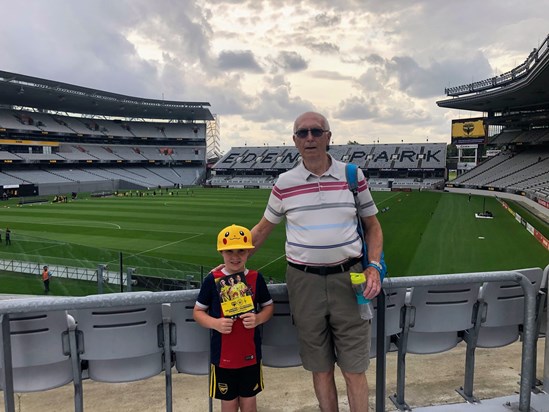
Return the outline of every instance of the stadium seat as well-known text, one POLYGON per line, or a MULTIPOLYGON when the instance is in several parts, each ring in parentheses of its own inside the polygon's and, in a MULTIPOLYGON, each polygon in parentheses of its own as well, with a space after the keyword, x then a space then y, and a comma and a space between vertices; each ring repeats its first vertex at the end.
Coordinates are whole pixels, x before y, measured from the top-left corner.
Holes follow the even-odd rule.
MULTIPOLYGON (((406 289, 403 288, 399 289, 391 289, 386 292, 385 328, 386 351, 388 351, 390 346, 391 336, 398 334, 401 330, 401 314, 405 301, 406 293, 406 289)), ((376 297, 372 302, 374 306, 375 315, 372 321, 371 330, 371 337, 370 358, 374 358, 376 355, 377 341, 377 316, 378 300, 376 297)))
MULTIPOLYGON (((504 346, 515 342, 519 337, 519 325, 523 324, 524 318, 524 292, 521 285, 515 282, 485 282, 479 290, 478 302, 476 306, 477 310, 473 316, 475 325, 464 333, 464 339, 467 343, 466 360, 466 371, 463 387, 456 390, 469 402, 477 402, 478 400, 473 393, 475 361, 475 351, 477 347, 492 348, 504 346)), ((541 312, 545 303, 545 294, 540 294, 540 286, 544 283, 545 273, 539 268, 516 270, 528 278, 533 285, 537 295, 535 337, 536 342, 540 326, 541 312)), ((533 354, 535 360, 536 353, 533 354)))
POLYGON ((196 299, 190 300, 191 301, 171 303, 172 317, 172 321, 175 326, 175 343, 172 349, 175 353, 176 369, 179 373, 184 373, 194 375, 205 375, 209 373, 210 330, 202 327, 194 321, 192 314, 196 299))
POLYGON ((406 307, 410 312, 409 323, 403 327, 410 327, 407 339, 406 352, 418 354, 437 353, 452 349, 461 341, 458 332, 466 330, 472 327, 471 315, 479 294, 480 283, 473 283, 469 284, 441 286, 413 287, 410 296, 410 304, 406 307))
POLYGON ((105 382, 126 382, 144 379, 154 376, 161 372, 163 368, 162 328, 162 319, 161 304, 156 305, 149 305, 108 308, 82 309, 74 311, 78 330, 81 334, 81 359, 88 361, 88 369, 89 377, 93 380, 105 382))
MULTIPOLYGON (((70 352, 67 336, 69 320, 65 311, 53 311, 49 312, 38 312, 10 315, 10 326, 13 381, 14 392, 31 392, 52 389, 66 384, 73 381, 73 373, 69 354, 70 352)), ((4 387, 3 373, 0 373, 0 382, 4 387)), ((3 339, 2 333, 0 329, 0 338, 3 339)))
POLYGON ((408 352, 416 354, 429 354, 442 352, 452 349, 462 340, 461 333, 473 326, 472 317, 477 300, 481 283, 475 282, 457 285, 425 286, 415 286, 407 293, 402 323, 402 332, 397 336, 396 343, 398 348, 397 365, 397 393, 389 398, 400 409, 410 409, 404 400, 405 378, 405 357, 408 352))
MULTIPOLYGON (((479 335, 477 341, 477 347, 490 348, 505 346, 514 342, 519 338, 519 325, 523 324, 524 314, 524 293, 521 286, 514 282, 490 282, 483 285, 479 295, 479 300, 486 303, 486 312, 479 331, 479 335)), ((537 294, 539 292, 543 276, 543 271, 538 268, 533 268, 529 269, 517 270, 531 280, 537 294)))
POLYGON ((286 284, 271 286, 269 289, 274 302, 274 314, 272 318, 263 325, 262 348, 262 359, 263 365, 278 368, 298 366, 302 364, 299 352, 297 330, 293 324, 289 303, 286 284))

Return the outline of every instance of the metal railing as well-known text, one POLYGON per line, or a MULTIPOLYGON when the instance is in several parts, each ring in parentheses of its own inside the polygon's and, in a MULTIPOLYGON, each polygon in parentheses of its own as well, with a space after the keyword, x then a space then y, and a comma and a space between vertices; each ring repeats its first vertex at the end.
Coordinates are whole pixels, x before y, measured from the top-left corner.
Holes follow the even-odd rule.
MULTIPOLYGON (((514 271, 500 272, 472 273, 425 276, 407 277, 385 279, 383 285, 383 291, 394 289, 418 286, 453 285, 476 282, 514 281, 520 285, 524 291, 525 297, 523 339, 521 366, 520 392, 518 410, 525 412, 530 411, 531 391, 535 369, 534 361, 535 343, 534 337, 536 310, 536 296, 534 288, 529 279, 521 273, 514 271)), ((381 294, 378 298, 378 314, 377 349, 376 402, 376 412, 385 412, 385 360, 386 356, 384 343, 385 331, 384 313, 385 309, 385 295, 381 294)), ((544 389, 549 383, 549 360, 546 355, 544 368, 544 389)), ((549 350, 546 337, 546 354, 549 350)), ((549 266, 545 270, 546 275, 548 271, 549 266)))
MULTIPOLYGON (((0 367, 3 379, 5 412, 15 412, 11 355, 11 347, 9 315, 45 311, 86 309, 95 308, 111 308, 125 306, 182 302, 196 299, 199 290, 184 290, 165 292, 140 292, 73 297, 17 299, 0 301, 0 321, 3 339, 0 349, 0 367)), ((525 299, 522 358, 521 364, 520 394, 518 411, 530 411, 531 392, 535 371, 534 358, 535 344, 534 333, 535 329, 536 297, 534 288, 527 277, 517 271, 506 271, 504 272, 491 272, 408 277, 385 279, 383 286, 384 291, 400 288, 435 285, 453 285, 474 282, 514 281, 520 285, 524 291, 525 299)), ((385 295, 383 292, 378 298, 376 396, 376 411, 385 412, 386 386, 386 348, 384 343, 385 335, 385 295)), ((546 339, 545 345, 544 390, 549 391, 549 346, 546 339)), ((285 291, 286 284, 268 285, 273 298, 285 291)), ((82 390, 75 387, 75 404, 82 401, 82 390), (81 396, 78 402, 76 396, 81 396)), ((171 395, 171 381, 166 380, 166 392, 171 395)), ((171 405, 167 398, 167 411, 171 405)), ((546 276, 549 271, 549 265, 545 270, 546 276)))

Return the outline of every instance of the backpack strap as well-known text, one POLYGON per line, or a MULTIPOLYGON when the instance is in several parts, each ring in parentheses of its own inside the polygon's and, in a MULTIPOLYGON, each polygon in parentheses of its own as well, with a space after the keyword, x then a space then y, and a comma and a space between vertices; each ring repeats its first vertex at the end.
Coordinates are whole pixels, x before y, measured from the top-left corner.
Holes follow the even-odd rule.
POLYGON ((355 196, 355 200, 358 193, 358 166, 355 164, 351 163, 347 163, 346 166, 345 170, 346 174, 346 178, 348 185, 349 189, 353 194, 355 196))
MULTIPOLYGON (((360 207, 360 202, 358 198, 358 165, 351 163, 347 163, 345 168, 346 178, 349 190, 353 193, 357 215, 358 224, 357 226, 357 230, 362 241, 362 248, 363 252, 362 261, 364 270, 367 266, 371 266, 368 260, 367 247, 364 237, 365 232, 363 227, 361 218, 359 213, 360 207)), ((387 272, 387 266, 384 257, 384 252, 382 251, 380 263, 381 263, 382 269, 380 272, 380 278, 382 282, 387 272)), ((379 267, 375 266, 378 271, 379 271, 379 267)))

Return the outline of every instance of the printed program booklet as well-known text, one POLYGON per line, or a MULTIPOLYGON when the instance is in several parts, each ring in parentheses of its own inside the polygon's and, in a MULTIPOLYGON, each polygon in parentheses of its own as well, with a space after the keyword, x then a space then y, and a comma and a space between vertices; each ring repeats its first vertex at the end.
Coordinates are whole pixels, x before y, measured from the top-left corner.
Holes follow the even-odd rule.
POLYGON ((222 313, 226 318, 233 318, 245 313, 252 312, 254 311, 254 306, 252 298, 252 292, 248 285, 247 286, 245 275, 242 273, 238 273, 226 276, 216 279, 216 286, 220 297, 222 313))

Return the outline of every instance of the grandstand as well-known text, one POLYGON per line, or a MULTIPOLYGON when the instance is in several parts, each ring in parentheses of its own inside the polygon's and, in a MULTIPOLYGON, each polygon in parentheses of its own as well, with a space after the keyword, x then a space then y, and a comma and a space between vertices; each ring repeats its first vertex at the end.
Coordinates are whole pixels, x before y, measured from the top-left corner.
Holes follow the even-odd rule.
POLYGON ((206 102, 181 102, 136 98, 8 72, 0 71, 0 185, 7 196, 21 196, 64 194, 71 192, 111 191, 157 187, 177 187, 201 184, 205 176, 207 147, 206 134, 208 123, 215 120, 206 102))
MULTIPOLYGON (((367 145, 330 145, 330 153, 335 159, 356 164, 363 169, 373 190, 401 190, 442 188, 445 180, 446 162, 446 144, 438 143, 426 143, 422 144, 389 144, 367 145)), ((250 187, 271 188, 279 174, 294 167, 301 157, 295 147, 276 146, 274 147, 234 147, 212 167, 212 176, 206 184, 213 187, 250 187)))
MULTIPOLYGON (((488 138, 480 144, 497 155, 492 157, 477 158, 478 165, 460 175, 447 186, 470 189, 477 189, 518 194, 549 208, 549 43, 549 35, 539 48, 535 48, 521 65, 499 76, 466 85, 448 88, 444 91, 450 98, 436 102, 441 107, 482 112, 484 124, 489 128, 488 138)), ((467 143, 467 138, 458 143, 467 143)))

